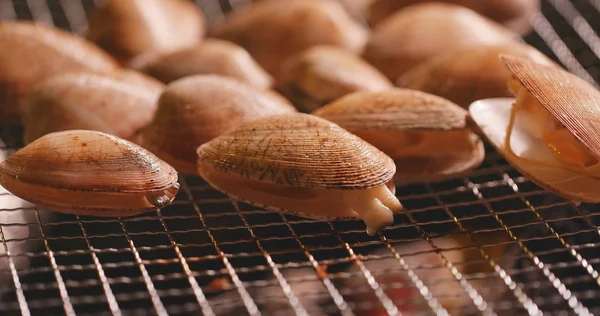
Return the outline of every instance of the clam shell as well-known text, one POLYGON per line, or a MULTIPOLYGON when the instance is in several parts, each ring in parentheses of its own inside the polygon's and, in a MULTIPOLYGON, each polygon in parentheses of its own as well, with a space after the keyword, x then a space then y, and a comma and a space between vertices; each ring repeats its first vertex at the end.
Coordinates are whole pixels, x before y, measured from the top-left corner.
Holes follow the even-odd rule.
POLYGON ((331 45, 357 52, 363 48, 368 36, 368 31, 357 22, 353 20, 338 2, 330 0, 266 0, 251 4, 232 13, 214 29, 214 36, 233 42, 243 47, 272 75, 276 77, 280 74, 282 62, 289 57, 307 48, 317 45, 331 45))
POLYGON ((478 0, 376 0, 369 6, 370 18, 369 20, 371 25, 376 25, 395 12, 408 6, 426 2, 440 2, 451 3, 467 7, 504 25, 510 29, 520 34, 527 34, 531 29, 531 16, 540 10, 540 0, 488 0, 484 1, 478 0))
POLYGON ((364 50, 363 57, 391 79, 395 80, 411 68, 420 63, 439 54, 476 45, 511 43, 518 39, 517 34, 467 8, 445 3, 424 3, 408 7, 396 13, 374 28, 372 35, 364 50))
POLYGON ((431 181, 437 181, 464 174, 480 165, 484 158, 484 146, 480 139, 466 127, 467 111, 447 100, 430 94, 408 89, 391 89, 386 91, 374 92, 361 91, 350 94, 317 110, 312 114, 325 118, 367 141, 384 152, 394 160, 396 165, 396 174, 395 179, 396 183, 431 181), (403 152, 401 146, 408 146, 413 153, 403 152), (422 149, 414 153, 414 146, 422 149), (410 143, 403 145, 402 138, 410 143))
POLYGON ((284 98, 272 92, 260 90, 226 77, 215 75, 199 75, 188 77, 175 81, 168 85, 160 97, 157 110, 151 124, 142 131, 138 143, 172 165, 180 171, 193 174, 197 173, 196 160, 196 151, 197 147, 244 122, 261 116, 295 112, 295 108, 284 98))
POLYGON ((165 85, 153 79, 132 71, 124 71, 111 74, 102 74, 87 72, 76 72, 64 74, 53 77, 37 86, 31 93, 24 107, 24 114, 25 142, 28 143, 46 134, 59 131, 77 129, 94 130, 131 140, 140 129, 151 122, 156 106, 156 102, 165 85))
MULTIPOLYGON (((574 201, 596 203, 600 202, 600 179, 578 173, 558 167, 551 167, 526 160, 515 158, 509 155, 504 155, 505 159, 523 175, 541 187, 558 195, 574 201)), ((470 106, 470 113, 472 118, 492 145, 502 154, 506 151, 505 144, 506 133, 509 122, 512 104, 516 102, 514 98, 496 98, 477 101, 470 106)), ((513 152, 519 157, 545 161, 556 161, 545 143, 535 138, 520 128, 514 128, 510 141, 513 152)))
POLYGON ((513 76, 533 96, 563 125, 598 159, 600 159, 600 92, 592 85, 580 78, 560 68, 548 66, 507 55, 501 58, 513 76))
POLYGON ((437 95, 450 100, 466 108, 474 101, 487 98, 506 97, 513 96, 508 89, 507 83, 512 77, 498 56, 508 54, 524 58, 548 65, 555 65, 553 61, 531 46, 518 43, 511 43, 502 45, 483 45, 450 52, 428 60, 412 68, 397 80, 398 86, 419 90, 437 95))
POLYGON ((101 132, 81 130, 71 130, 48 134, 38 139, 15 153, 0 164, 0 184, 16 196, 45 208, 60 212, 81 215, 110 216, 130 216, 164 207, 172 202, 179 188, 177 173, 173 168, 147 151, 134 144, 124 140, 101 132))
POLYGON ((358 56, 348 51, 332 46, 314 46, 290 58, 284 63, 279 88, 301 111, 310 112, 323 105, 349 93, 362 90, 377 91, 392 88, 393 84, 375 68, 364 61, 358 56))
POLYGON ((88 31, 86 37, 103 48, 123 63, 140 54, 150 51, 164 52, 176 50, 193 45, 201 41, 204 34, 204 17, 196 5, 184 0, 107 0, 90 14, 88 31))
MULTIPOLYGON (((141 61, 134 68, 147 74, 163 82, 168 83, 187 76, 205 74, 216 74, 231 77, 238 80, 261 89, 267 89, 272 85, 273 79, 250 55, 245 49, 233 43, 216 39, 207 39, 199 45, 174 52, 160 55, 145 61, 141 61)), ((140 58, 147 58, 143 54, 140 58)))
POLYGON ((28 93, 35 85, 52 76, 61 73, 71 71, 113 71, 118 67, 117 63, 107 54, 95 45, 69 33, 53 27, 21 21, 17 22, 2 21, 0 25, 0 52, 0 122, 12 122, 19 121, 22 104, 28 93))

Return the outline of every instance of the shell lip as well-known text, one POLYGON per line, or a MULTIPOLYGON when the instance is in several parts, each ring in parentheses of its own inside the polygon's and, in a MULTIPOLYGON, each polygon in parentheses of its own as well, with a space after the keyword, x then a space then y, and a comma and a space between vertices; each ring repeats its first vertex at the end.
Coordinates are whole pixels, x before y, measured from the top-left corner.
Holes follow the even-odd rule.
MULTIPOLYGON (((588 83, 556 66, 554 67, 533 62, 520 57, 507 54, 500 54, 499 57, 507 69, 511 74, 513 79, 518 81, 525 90, 531 95, 561 124, 582 143, 595 158, 600 160, 600 143, 596 144, 591 144, 591 142, 581 136, 582 130, 577 128, 576 125, 583 120, 579 118, 585 113, 574 113, 567 111, 563 111, 559 116, 554 107, 544 100, 536 93, 532 90, 532 80, 520 76, 515 68, 524 66, 535 67, 535 69, 530 71, 534 76, 542 78, 548 76, 548 71, 561 71, 565 75, 581 81, 569 83, 569 87, 573 90, 580 92, 583 88, 581 83, 588 83)), ((544 94, 555 94, 557 93, 544 88, 544 94)), ((600 92, 594 88, 597 94, 596 98, 600 104, 600 92)), ((600 106, 597 109, 600 110, 600 106)))
MULTIPOLYGON (((504 142, 512 105, 516 98, 491 98, 476 101, 470 105, 469 109, 471 116, 491 145, 518 171, 537 185, 557 195, 573 201, 589 203, 600 203, 600 179, 576 173, 572 171, 558 167, 541 166, 533 163, 515 159, 505 153, 504 142)), ((533 140, 531 136, 521 131, 515 126, 511 140, 512 148, 516 155, 535 152, 535 156, 551 155, 545 144, 541 142, 533 140)))

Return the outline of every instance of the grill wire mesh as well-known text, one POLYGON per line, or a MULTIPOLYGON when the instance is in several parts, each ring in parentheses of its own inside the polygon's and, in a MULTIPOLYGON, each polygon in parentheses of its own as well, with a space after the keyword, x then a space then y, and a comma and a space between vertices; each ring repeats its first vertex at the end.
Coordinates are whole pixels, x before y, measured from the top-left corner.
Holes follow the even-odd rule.
MULTIPOLYGON (((180 193, 173 205, 157 212, 129 218, 102 218, 60 215, 36 209, 3 190, 0 197, 0 315, 170 314, 297 315, 399 313, 415 315, 476 314, 494 315, 515 314, 587 315, 600 313, 600 229, 600 209, 594 205, 576 205, 543 190, 524 178, 488 147, 488 154, 482 166, 468 177, 439 183, 398 187, 398 196, 408 210, 380 234, 369 237, 361 221, 320 222, 261 210, 228 200, 225 196, 211 189, 198 177, 182 177, 180 193)), ((600 79, 600 0, 545 0, 542 12, 532 19, 534 31, 524 39, 574 73, 591 82, 600 79)), ((86 13, 97 4, 91 0, 0 0, 0 19, 32 19, 82 34, 86 27, 86 13)), ((210 22, 247 1, 218 1, 198 0, 198 4, 210 22)), ((17 128, 4 126, 0 136, 6 145, 2 151, 8 155, 23 144, 14 136, 17 128)))

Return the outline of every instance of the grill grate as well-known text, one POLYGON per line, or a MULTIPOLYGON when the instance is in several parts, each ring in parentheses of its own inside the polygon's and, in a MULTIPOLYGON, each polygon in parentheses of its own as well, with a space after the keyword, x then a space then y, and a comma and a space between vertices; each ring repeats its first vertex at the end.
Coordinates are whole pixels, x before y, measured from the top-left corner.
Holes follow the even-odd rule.
MULTIPOLYGON (((321 222, 260 210, 244 204, 232 202, 196 177, 181 177, 182 188, 174 204, 160 211, 129 218, 101 219, 92 217, 59 215, 37 210, 4 191, 0 192, 0 283, 0 315, 96 314, 224 314, 277 315, 364 314, 376 311, 392 314, 472 314, 501 315, 509 313, 526 314, 600 314, 600 253, 600 210, 594 205, 575 205, 543 190, 524 178, 488 147, 488 154, 482 166, 467 178, 432 184, 414 185, 398 188, 398 196, 409 211, 396 217, 396 223, 374 236, 368 236, 361 221, 321 222)), ((591 82, 600 80, 600 0, 545 0, 542 12, 532 19, 535 32, 527 36, 526 40, 579 76, 591 82)), ((95 0, 0 0, 0 19, 33 19, 82 34, 86 27, 85 13, 95 6, 95 0)), ((210 21, 247 2, 196 0, 210 21)), ((20 145, 14 136, 14 127, 4 127, 0 135, 5 144, 3 151, 7 155, 20 145)))

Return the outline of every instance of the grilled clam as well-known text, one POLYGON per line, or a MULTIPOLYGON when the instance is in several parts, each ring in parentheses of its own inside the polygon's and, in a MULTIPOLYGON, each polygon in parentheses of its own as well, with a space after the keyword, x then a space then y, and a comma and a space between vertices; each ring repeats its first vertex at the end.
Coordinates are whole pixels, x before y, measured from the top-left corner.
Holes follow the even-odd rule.
POLYGON ((280 72, 281 63, 289 57, 307 48, 317 45, 334 45, 353 51, 360 51, 367 39, 368 33, 366 29, 357 22, 352 19, 338 2, 331 0, 266 0, 254 3, 230 14, 220 25, 216 26, 214 33, 216 37, 231 41, 243 47, 272 75, 276 77, 280 72))
POLYGON ((113 71, 119 66, 111 57, 92 43, 86 41, 74 35, 56 28, 28 22, 18 21, 20 22, 0 22, 0 81, 0 122, 18 122, 21 117, 21 108, 28 93, 35 85, 52 76, 63 72, 88 70, 95 71, 113 71))
POLYGON ((310 112, 349 93, 360 90, 377 91, 392 88, 393 84, 382 74, 376 69, 351 52, 333 46, 314 46, 290 58, 284 64, 278 89, 286 96, 302 111, 310 112))
POLYGON ((164 207, 172 202, 179 188, 177 173, 173 168, 147 151, 134 144, 114 136, 95 131, 79 130, 70 130, 45 135, 15 153, 0 164, 0 184, 13 194, 25 200, 47 209, 70 214, 104 216, 130 216, 164 207))
POLYGON ((89 72, 74 72, 55 76, 38 85, 31 93, 24 107, 23 120, 25 131, 25 142, 28 143, 46 134, 59 131, 76 129, 95 130, 110 134, 122 138, 132 140, 137 131, 149 123, 152 119, 156 106, 156 102, 165 85, 147 76, 131 71, 123 71, 110 74, 101 74, 89 72))
POLYGON ((177 80, 168 85, 159 98, 158 107, 153 120, 147 127, 142 130, 138 143, 172 165, 180 171, 192 174, 197 174, 196 163, 197 159, 196 152, 197 147, 244 122, 260 116, 295 112, 294 108, 287 100, 276 94, 267 91, 263 91, 229 78, 216 75, 196 75, 177 80))
POLYGON ((516 41, 518 37, 515 33, 467 8, 455 5, 443 3, 425 3, 408 7, 396 13, 374 28, 372 36, 366 46, 363 57, 394 81, 412 67, 428 59, 443 53, 476 45, 512 43, 516 41))
POLYGON ((200 42, 204 34, 204 17, 197 7, 189 1, 183 0, 107 0, 90 14, 88 31, 86 37, 103 48, 123 63, 140 54, 151 51, 162 52, 177 50, 200 42))
POLYGON ((451 3, 467 7, 502 24, 520 34, 525 34, 531 30, 531 24, 530 20, 534 13, 538 12, 540 8, 540 0, 487 0, 483 1, 479 0, 376 0, 369 6, 370 17, 369 21, 373 25, 377 24, 395 12, 408 6, 426 2, 442 2, 451 3))
POLYGON ((510 98, 481 100, 470 106, 471 116, 491 142, 517 170, 541 187, 571 200, 581 202, 600 202, 600 172, 598 160, 600 159, 600 92, 590 84, 558 67, 546 66, 512 56, 504 56, 502 59, 514 78, 509 84, 517 99, 510 98))
POLYGON ((379 150, 333 123, 309 114, 294 113, 260 118, 243 124, 234 130, 220 136, 198 148, 198 172, 210 185, 232 197, 260 207, 311 218, 333 219, 340 218, 361 218, 366 224, 368 232, 372 234, 393 222, 393 214, 401 210, 402 206, 395 196, 392 178, 395 172, 395 166, 392 160, 379 150))
POLYGON ((270 87, 273 80, 271 76, 259 65, 255 61, 245 49, 233 43, 217 39, 208 39, 196 46, 170 53, 159 55, 153 58, 143 55, 139 57, 146 60, 139 60, 137 65, 134 62, 133 68, 143 72, 163 82, 168 83, 187 76, 203 74, 216 74, 231 77, 261 89, 266 89, 270 87))
POLYGON ((313 114, 333 122, 377 147, 393 159, 396 165, 396 182, 417 182, 441 180, 463 174, 479 166, 484 159, 484 148, 480 139, 466 127, 466 118, 468 113, 457 105, 445 99, 422 92, 406 89, 391 89, 386 91, 376 92, 355 92, 317 110, 313 114))
POLYGON ((550 65, 554 64, 550 59, 534 48, 526 44, 512 43, 508 45, 483 45, 450 52, 428 60, 414 67, 398 79, 397 86, 419 90, 440 96, 450 100, 466 108, 473 102, 480 99, 512 96, 506 84, 511 77, 510 73, 504 66, 499 57, 502 54, 508 54, 550 65))

